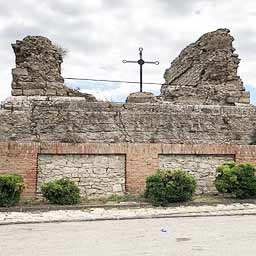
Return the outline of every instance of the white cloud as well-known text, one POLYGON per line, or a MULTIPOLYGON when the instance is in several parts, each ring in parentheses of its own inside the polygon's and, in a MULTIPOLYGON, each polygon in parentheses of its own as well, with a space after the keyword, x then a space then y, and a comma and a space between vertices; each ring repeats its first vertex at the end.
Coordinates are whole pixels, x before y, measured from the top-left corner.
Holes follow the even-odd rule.
MULTIPOLYGON (((63 77, 89 77, 102 79, 125 80, 138 80, 138 67, 134 65, 125 65, 121 63, 122 59, 138 59, 138 47, 143 46, 144 50, 144 59, 149 60, 160 60, 160 66, 144 66, 144 80, 151 82, 163 82, 163 73, 170 63, 186 45, 196 40, 204 33, 222 27, 230 28, 232 34, 236 39, 234 43, 242 60, 239 69, 239 73, 245 83, 256 87, 256 77, 253 72, 256 64, 256 53, 254 49, 256 38, 256 29, 254 25, 256 20, 256 4, 255 0, 249 0, 243 5, 240 0, 190 0, 186 1, 166 0, 96 0, 92 1, 56 0, 44 0, 40 1, 32 0, 0 0, 0 101, 10 94, 10 88, 11 78, 10 71, 14 66, 14 56, 10 44, 24 37, 29 34, 46 36, 69 50, 69 53, 63 64, 63 77)), ((95 84, 95 88, 86 89, 110 100, 124 98, 130 91, 136 91, 135 85, 121 85, 117 84, 115 88, 109 89, 108 84, 103 88, 98 89, 100 84, 95 84)), ((156 91, 154 85, 147 89, 156 91)), ((80 89, 86 90, 85 86, 80 89)))

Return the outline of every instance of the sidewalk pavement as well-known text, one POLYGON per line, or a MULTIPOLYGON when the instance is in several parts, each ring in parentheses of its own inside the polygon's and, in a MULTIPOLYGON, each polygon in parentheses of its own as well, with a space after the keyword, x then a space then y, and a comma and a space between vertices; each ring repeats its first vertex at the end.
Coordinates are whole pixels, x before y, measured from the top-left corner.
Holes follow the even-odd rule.
POLYGON ((211 205, 195 206, 159 207, 150 207, 126 208, 128 207, 120 208, 89 208, 73 210, 58 210, 42 211, 20 212, 0 212, 0 225, 17 224, 45 223, 64 222, 98 221, 109 220, 139 219, 162 218, 192 217, 215 216, 224 216, 247 215, 256 215, 256 204, 246 203, 235 203, 227 205, 221 204, 213 206, 211 205))

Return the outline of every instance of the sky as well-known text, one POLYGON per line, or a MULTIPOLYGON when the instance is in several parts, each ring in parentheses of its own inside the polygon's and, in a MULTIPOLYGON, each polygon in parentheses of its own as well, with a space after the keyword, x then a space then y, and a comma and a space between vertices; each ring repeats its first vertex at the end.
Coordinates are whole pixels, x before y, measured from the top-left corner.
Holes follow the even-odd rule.
MULTIPOLYGON (((160 65, 144 65, 144 82, 164 83, 163 76, 165 69, 169 68, 171 61, 179 54, 182 49, 199 38, 202 34, 221 28, 230 28, 231 34, 235 37, 234 46, 241 60, 238 72, 247 88, 251 93, 251 102, 256 104, 256 75, 255 71, 256 63, 256 0, 242 1, 238 0, 105 0, 81 1, 73 0, 0 0, 0 101, 11 95, 11 69, 15 67, 15 59, 11 46, 16 40, 20 40, 29 35, 39 35, 46 36, 55 43, 66 49, 68 53, 62 65, 62 77, 73 77, 101 79, 139 81, 139 67, 135 64, 122 64, 123 59, 138 60, 138 48, 143 47, 143 58, 148 61, 159 61, 160 65)), ((112 101, 124 101, 128 94, 139 90, 139 84, 110 83, 66 80, 66 85, 74 88, 79 87, 82 91, 94 94, 97 98, 112 101)), ((145 85, 144 90, 159 95, 160 85, 145 85)))

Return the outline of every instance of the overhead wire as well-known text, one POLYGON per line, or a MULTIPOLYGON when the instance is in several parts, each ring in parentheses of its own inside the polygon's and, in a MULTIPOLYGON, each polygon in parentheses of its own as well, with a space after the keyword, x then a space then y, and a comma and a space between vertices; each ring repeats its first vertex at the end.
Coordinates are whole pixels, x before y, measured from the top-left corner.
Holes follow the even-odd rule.
MULTIPOLYGON (((105 82, 122 83, 134 84, 138 84, 141 82, 134 81, 118 80, 101 79, 85 78, 79 78, 71 77, 67 77, 63 79, 72 80, 81 80, 90 81, 105 82)), ((147 82, 143 82, 143 84, 160 85, 162 85, 162 83, 147 82)))
MULTIPOLYGON (((119 80, 102 79, 86 78, 69 77, 64 77, 64 79, 69 80, 87 81, 102 82, 120 83, 135 84, 140 84, 140 82, 136 81, 119 80)), ((170 85, 165 83, 150 82, 143 82, 143 84, 154 85, 170 85)), ((171 82, 170 84, 173 85, 182 85, 180 84, 171 82)), ((195 86, 195 84, 187 84, 186 82, 186 85, 191 86, 195 86)))

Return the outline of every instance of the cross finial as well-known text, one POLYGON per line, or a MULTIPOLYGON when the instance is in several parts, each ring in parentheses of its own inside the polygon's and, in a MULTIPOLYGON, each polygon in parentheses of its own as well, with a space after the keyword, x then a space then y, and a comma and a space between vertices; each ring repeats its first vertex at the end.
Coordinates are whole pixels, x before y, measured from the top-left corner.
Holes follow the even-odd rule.
POLYGON ((124 60, 121 62, 126 63, 136 63, 140 65, 140 92, 144 91, 142 89, 143 80, 142 79, 142 67, 145 63, 148 64, 153 64, 157 65, 160 63, 157 61, 152 62, 150 61, 145 61, 142 59, 142 55, 143 49, 141 46, 139 49, 139 53, 140 59, 137 61, 132 61, 124 60))

